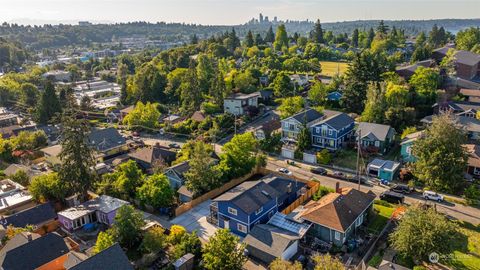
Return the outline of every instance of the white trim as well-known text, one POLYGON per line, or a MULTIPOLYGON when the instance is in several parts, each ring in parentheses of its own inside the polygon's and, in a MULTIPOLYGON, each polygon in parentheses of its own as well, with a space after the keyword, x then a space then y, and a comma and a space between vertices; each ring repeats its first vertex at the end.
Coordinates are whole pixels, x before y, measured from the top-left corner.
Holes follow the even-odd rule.
POLYGON ((263 209, 263 207, 261 207, 255 211, 255 215, 257 215, 261 213, 262 213, 263 209))
POLYGON ((237 223, 237 230, 241 232, 246 233, 248 232, 247 226, 246 226, 241 223, 237 223))
POLYGON ((258 217, 254 220, 250 222, 250 224, 254 223, 261 218, 267 214, 273 209, 278 205, 276 205, 274 206, 267 211, 264 212, 264 214, 258 217))
POLYGON ((334 236, 335 240, 341 241, 340 240, 341 236, 340 232, 339 232, 335 230, 334 232, 334 236))
POLYGON ((238 215, 238 213, 237 209, 230 207, 228 207, 227 211, 228 213, 233 215, 236 216, 238 215))
POLYGON ((220 216, 225 217, 229 219, 231 219, 243 224, 250 225, 246 223, 245 222, 229 216, 227 215, 225 215, 219 212, 218 214, 220 218, 220 216))

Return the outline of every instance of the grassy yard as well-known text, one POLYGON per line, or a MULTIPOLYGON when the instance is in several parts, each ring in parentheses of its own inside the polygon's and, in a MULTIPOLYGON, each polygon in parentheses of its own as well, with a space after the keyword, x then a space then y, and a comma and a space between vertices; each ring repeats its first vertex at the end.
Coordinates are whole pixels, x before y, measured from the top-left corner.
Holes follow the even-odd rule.
POLYGON ((356 170, 357 156, 357 152, 354 150, 341 150, 343 151, 339 151, 334 155, 332 159, 332 165, 343 167, 351 169, 356 170))
POLYGON ((321 74, 327 76, 332 77, 338 73, 341 75, 345 73, 348 67, 348 63, 342 62, 321 61, 320 61, 322 72, 321 70, 321 74))
POLYGON ((467 223, 460 223, 461 227, 460 232, 464 237, 464 241, 457 241, 458 246, 456 247, 454 252, 450 255, 446 262, 450 266, 455 269, 465 270, 469 269, 474 270, 480 270, 480 226, 475 226, 471 224, 467 223))
POLYGON ((375 201, 374 206, 375 214, 373 215, 371 220, 368 225, 368 230, 374 233, 380 233, 387 223, 389 219, 392 215, 395 209, 395 206, 387 202, 381 201, 375 201))

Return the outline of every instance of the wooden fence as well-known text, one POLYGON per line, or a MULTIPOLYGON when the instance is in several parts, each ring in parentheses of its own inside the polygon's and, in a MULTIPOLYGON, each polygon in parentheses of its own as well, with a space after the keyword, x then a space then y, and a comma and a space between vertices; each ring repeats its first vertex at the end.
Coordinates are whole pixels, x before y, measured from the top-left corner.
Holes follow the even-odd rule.
POLYGON ((306 193, 301 196, 286 208, 282 211, 282 213, 287 215, 288 214, 301 205, 302 205, 308 200, 317 192, 321 185, 317 182, 310 181, 308 186, 310 187, 307 191, 306 193))
POLYGON ((208 200, 216 197, 222 194, 232 188, 242 183, 256 174, 260 173, 258 169, 254 169, 252 172, 239 178, 234 179, 228 182, 222 186, 206 193, 196 198, 189 202, 183 204, 179 206, 175 209, 175 216, 178 216, 182 214, 196 206, 208 200))

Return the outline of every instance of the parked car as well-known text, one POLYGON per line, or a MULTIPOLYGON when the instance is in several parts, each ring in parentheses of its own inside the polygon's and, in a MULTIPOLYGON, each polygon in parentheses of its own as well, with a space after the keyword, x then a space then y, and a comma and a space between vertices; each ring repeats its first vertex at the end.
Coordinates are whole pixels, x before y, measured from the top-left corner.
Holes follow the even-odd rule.
MULTIPOLYGON (((358 183, 358 179, 356 175, 346 175, 345 179, 350 182, 357 183, 358 183)), ((363 176, 360 176, 360 182, 361 184, 365 184, 367 179, 363 176)))
POLYGON ((279 167, 278 172, 288 175, 292 175, 292 171, 291 173, 288 169, 284 168, 280 168, 279 167))
POLYGON ((433 200, 439 202, 443 201, 444 199, 443 195, 441 195, 435 192, 431 191, 424 191, 422 197, 427 200, 433 200))
POLYGON ((169 146, 171 148, 180 149, 181 148, 179 144, 175 143, 170 143, 169 146))
POLYGON ((340 178, 344 178, 345 176, 345 174, 341 172, 337 171, 334 171, 333 174, 334 177, 340 178))
POLYGON ((407 185, 402 184, 398 184, 389 189, 392 191, 404 194, 408 194, 412 192, 413 190, 413 188, 412 188, 407 185))
POLYGON ((321 175, 325 175, 327 174, 327 170, 323 168, 319 167, 313 167, 315 168, 311 168, 310 171, 315 174, 321 175))
POLYGON ((379 195, 380 199, 388 202, 397 204, 404 203, 404 200, 405 196, 400 193, 399 193, 392 191, 386 191, 382 193, 379 195))

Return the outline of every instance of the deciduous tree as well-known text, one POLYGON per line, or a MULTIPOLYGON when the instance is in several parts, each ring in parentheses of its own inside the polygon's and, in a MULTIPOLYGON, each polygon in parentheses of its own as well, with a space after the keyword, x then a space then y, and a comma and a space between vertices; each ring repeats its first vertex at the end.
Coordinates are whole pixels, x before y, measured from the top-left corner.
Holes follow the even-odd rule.
POLYGON ((203 260, 205 269, 210 270, 239 270, 243 269, 243 265, 247 259, 244 254, 245 244, 240 242, 238 237, 230 233, 228 229, 220 229, 211 237, 208 243, 204 246, 203 253, 203 260))

